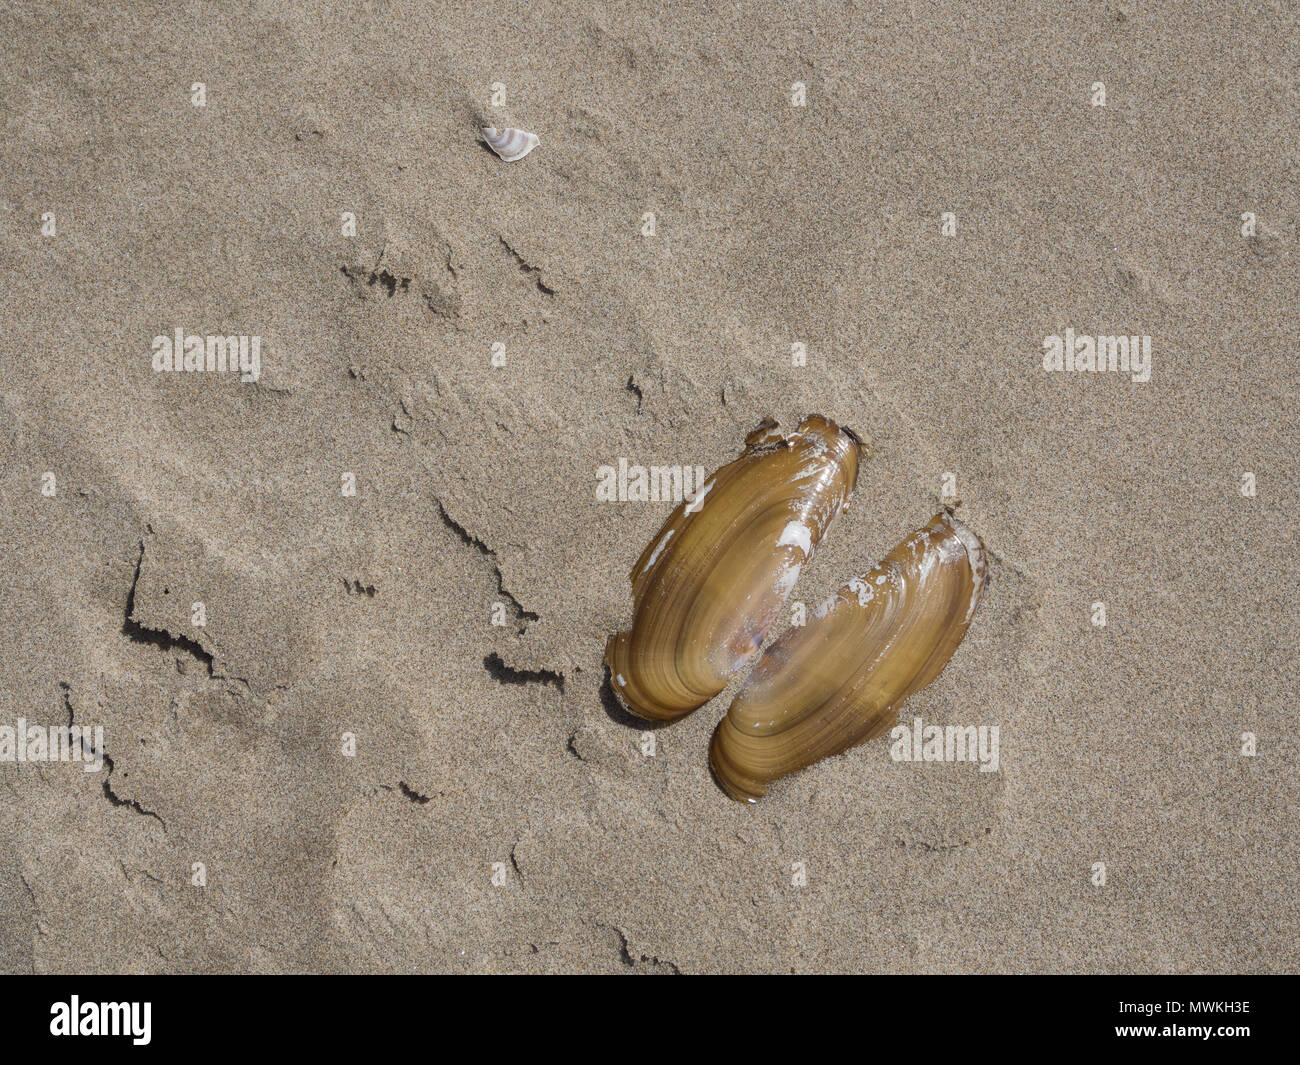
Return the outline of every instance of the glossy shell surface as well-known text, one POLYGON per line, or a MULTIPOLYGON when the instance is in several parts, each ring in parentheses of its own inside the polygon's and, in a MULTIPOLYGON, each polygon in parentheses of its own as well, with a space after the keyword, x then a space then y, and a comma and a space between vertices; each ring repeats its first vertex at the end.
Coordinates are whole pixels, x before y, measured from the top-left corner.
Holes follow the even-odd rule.
POLYGON ((946 511, 896 546, 882 563, 847 584, 809 616, 805 627, 792 628, 766 650, 713 735, 709 761, 719 783, 734 799, 755 801, 765 793, 769 782, 866 741, 893 724, 902 701, 937 678, 963 638, 983 594, 987 573, 986 553, 979 538, 946 511))
POLYGON ((633 619, 629 629, 610 638, 605 653, 613 691, 629 713, 657 723, 677 719, 716 697, 735 673, 751 662, 821 538, 848 501, 856 481, 863 446, 851 432, 822 417, 810 415, 793 434, 782 435, 774 421, 766 421, 748 436, 742 456, 708 477, 693 499, 678 505, 632 569, 633 619))

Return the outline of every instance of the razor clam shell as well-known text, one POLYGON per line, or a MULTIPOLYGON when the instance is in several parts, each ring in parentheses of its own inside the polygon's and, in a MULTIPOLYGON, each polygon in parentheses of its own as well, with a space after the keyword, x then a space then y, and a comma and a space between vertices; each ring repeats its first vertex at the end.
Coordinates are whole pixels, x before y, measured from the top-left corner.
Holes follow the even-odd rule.
POLYGON ((482 127, 482 134, 485 141, 497 155, 507 162, 520 160, 541 143, 535 134, 516 128, 507 128, 499 130, 494 127, 482 127))
POLYGON ((606 651, 612 689, 629 713, 649 721, 671 721, 693 711, 720 693, 732 675, 751 661, 789 596, 801 570, 832 520, 845 506, 855 485, 862 447, 855 435, 820 416, 809 416, 786 438, 770 418, 748 435, 742 455, 710 476, 692 500, 679 504, 632 570, 634 608, 631 628, 610 638, 606 651))
POLYGON ((715 731, 710 746, 710 764, 718 781, 733 799, 756 801, 772 781, 872 738, 894 722, 903 700, 936 679, 965 635, 984 590, 987 572, 986 554, 978 536, 945 511, 894 548, 887 558, 866 574, 850 582, 814 611, 803 628, 792 628, 768 648, 715 731))

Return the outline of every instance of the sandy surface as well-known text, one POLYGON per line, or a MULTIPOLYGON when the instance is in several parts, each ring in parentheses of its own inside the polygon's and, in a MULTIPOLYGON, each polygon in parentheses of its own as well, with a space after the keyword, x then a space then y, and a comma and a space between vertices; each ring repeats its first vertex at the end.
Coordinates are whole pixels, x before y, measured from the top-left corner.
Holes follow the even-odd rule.
POLYGON ((15 4, 5 7, 0 225, 3 508, 0 722, 102 724, 111 769, 0 761, 0 969, 7 971, 1294 971, 1297 967, 1297 540, 1289 503, 1297 475, 1298 128, 1293 5, 1065 5, 867 4, 451 4, 145 5, 15 4), (882 739, 786 780, 755 808, 727 800, 707 772, 706 742, 731 693, 656 735, 654 758, 603 690, 603 641, 630 617, 629 570, 672 504, 597 501, 596 468, 611 462, 720 466, 766 414, 790 426, 812 411, 848 424, 874 447, 850 511, 833 526, 794 594, 813 605, 934 515, 946 472, 993 559, 990 592, 949 669, 902 716, 1001 728, 1001 768, 893 762, 882 739), (151 340, 176 329, 263 337, 261 377, 153 372, 151 340), (1151 336, 1152 376, 1044 372, 1043 340, 1064 332, 1151 336), (542 146, 507 164, 479 142, 481 123, 535 130, 542 146))

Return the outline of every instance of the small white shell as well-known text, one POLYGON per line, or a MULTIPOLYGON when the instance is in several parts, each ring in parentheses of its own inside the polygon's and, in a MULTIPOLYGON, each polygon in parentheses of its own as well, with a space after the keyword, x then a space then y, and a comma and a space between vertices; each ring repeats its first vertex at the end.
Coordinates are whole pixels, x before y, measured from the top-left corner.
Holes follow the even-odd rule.
POLYGON ((484 127, 482 130, 483 138, 492 150, 504 160, 510 162, 521 159, 534 149, 541 142, 535 134, 516 128, 507 128, 499 131, 494 127, 484 127))

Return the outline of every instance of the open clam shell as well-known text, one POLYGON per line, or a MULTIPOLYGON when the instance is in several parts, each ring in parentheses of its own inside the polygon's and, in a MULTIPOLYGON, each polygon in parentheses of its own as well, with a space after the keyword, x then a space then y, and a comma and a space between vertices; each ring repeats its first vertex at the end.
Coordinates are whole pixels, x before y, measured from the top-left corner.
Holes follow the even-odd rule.
POLYGON ((731 676, 752 659, 789 596, 803 566, 833 519, 846 505, 856 481, 862 446, 856 436, 822 416, 809 416, 791 435, 783 436, 770 418, 748 435, 742 456, 710 476, 692 500, 678 506, 632 570, 634 610, 631 628, 610 638, 605 654, 615 695, 632 714, 651 721, 670 721, 691 712, 721 692, 731 676))
POLYGON ((483 127, 481 132, 485 141, 497 155, 507 162, 511 162, 521 159, 539 145, 540 141, 536 134, 515 128, 498 129, 494 127, 483 127))
POLYGON ((868 740, 894 722, 901 702, 936 679, 962 640, 982 595, 988 569, 980 538, 946 512, 896 546, 887 558, 866 574, 848 583, 814 612, 803 628, 793 628, 768 648, 715 731, 710 746, 710 764, 719 782, 733 799, 755 801, 764 794, 769 782, 868 740))

